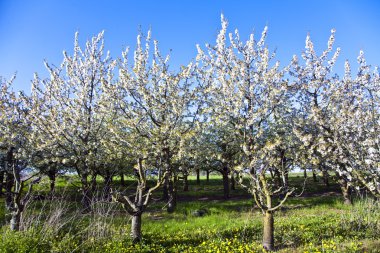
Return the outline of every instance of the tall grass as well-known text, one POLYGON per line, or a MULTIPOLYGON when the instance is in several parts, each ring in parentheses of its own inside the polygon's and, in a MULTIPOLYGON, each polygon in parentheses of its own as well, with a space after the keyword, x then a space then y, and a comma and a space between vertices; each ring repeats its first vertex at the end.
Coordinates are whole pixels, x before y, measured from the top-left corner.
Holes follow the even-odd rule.
MULTIPOLYGON (((71 185, 62 185, 55 195, 44 198, 37 198, 31 201, 24 214, 22 222, 22 232, 10 232, 6 225, 1 228, 0 252, 204 252, 208 250, 224 252, 257 252, 261 250, 262 216, 247 193, 244 198, 234 198, 226 201, 217 197, 222 189, 220 179, 212 178, 208 185, 203 181, 199 187, 194 181, 189 182, 191 187, 198 189, 196 193, 179 192, 185 198, 178 202, 176 213, 168 214, 163 207, 165 203, 155 200, 143 216, 143 243, 134 246, 129 238, 130 222, 129 216, 118 204, 109 202, 100 188, 92 203, 92 213, 81 213, 79 204, 75 201, 80 193, 76 192, 71 185), (201 215, 196 214, 200 211, 205 212, 201 215)), ((285 207, 275 214, 275 239, 281 252, 362 252, 361 240, 374 240, 380 236, 380 203, 368 198, 359 200, 351 207, 343 206, 340 196, 325 194, 289 199, 285 207)))
POLYGON ((341 218, 343 230, 344 229, 355 231, 358 233, 365 233, 366 237, 380 237, 380 202, 372 198, 364 198, 356 201, 352 207, 351 207, 347 213, 342 214, 341 218))

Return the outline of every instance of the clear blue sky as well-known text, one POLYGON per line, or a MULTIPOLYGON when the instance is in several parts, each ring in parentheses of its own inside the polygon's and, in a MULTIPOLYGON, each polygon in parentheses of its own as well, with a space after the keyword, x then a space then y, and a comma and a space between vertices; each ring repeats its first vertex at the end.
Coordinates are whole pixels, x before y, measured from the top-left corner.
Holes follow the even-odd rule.
POLYGON ((336 45, 343 49, 336 71, 342 73, 343 61, 348 58, 354 64, 360 48, 364 50, 369 64, 380 65, 380 1, 320 0, 279 0, 253 1, 232 0, 228 1, 218 0, 129 1, 95 0, 38 0, 32 1, 10 0, 0 0, 0 75, 9 79, 16 70, 15 88, 29 91, 34 72, 38 72, 42 78, 47 75, 43 65, 43 58, 57 65, 61 63, 63 50, 72 51, 74 34, 78 29, 81 43, 104 29, 106 47, 114 58, 119 57, 123 48, 128 45, 133 49, 135 45, 135 39, 139 29, 146 32, 151 26, 154 39, 159 40, 161 50, 165 53, 172 49, 171 63, 173 67, 188 63, 196 54, 195 44, 214 43, 220 24, 220 13, 224 13, 230 24, 230 32, 236 28, 240 30, 242 38, 246 38, 254 30, 258 37, 265 25, 269 25, 268 45, 270 49, 277 48, 277 57, 283 65, 290 61, 292 54, 300 54, 304 47, 305 36, 309 31, 319 53, 324 48, 332 28, 336 28, 336 45))

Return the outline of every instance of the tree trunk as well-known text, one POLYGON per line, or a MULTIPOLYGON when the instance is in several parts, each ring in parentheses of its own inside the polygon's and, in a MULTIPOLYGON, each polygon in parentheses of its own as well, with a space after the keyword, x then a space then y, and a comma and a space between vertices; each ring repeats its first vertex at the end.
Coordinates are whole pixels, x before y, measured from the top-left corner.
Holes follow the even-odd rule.
POLYGON ((107 172, 104 178, 104 191, 103 189, 104 199, 107 201, 111 201, 111 191, 112 177, 111 173, 107 172))
POLYGON ((206 182, 209 183, 209 180, 210 172, 208 169, 206 172, 206 182))
POLYGON ((324 168, 322 172, 323 174, 323 178, 326 188, 329 188, 330 187, 329 180, 329 175, 327 170, 325 169, 324 168))
MULTIPOLYGON (((340 186, 342 193, 345 205, 352 205, 351 192, 350 186, 349 185, 345 177, 341 176, 337 171, 336 173, 336 177, 338 178, 338 182, 340 186)), ((345 165, 341 163, 339 163, 339 165, 341 168, 341 169, 345 170, 345 165)))
POLYGON ((91 187, 90 185, 91 189, 91 192, 94 193, 95 193, 97 189, 96 190, 97 186, 97 175, 98 175, 95 171, 91 176, 91 187))
POLYGON ((13 231, 19 231, 20 229, 21 216, 21 212, 17 211, 13 212, 12 213, 10 224, 10 230, 13 231))
POLYGON ((283 188, 280 194, 279 193, 279 198, 282 199, 286 196, 286 194, 288 191, 289 181, 288 172, 286 169, 285 171, 281 171, 281 179, 282 177, 281 184, 277 187, 283 187, 283 188))
POLYGON ((347 205, 352 205, 352 201, 350 192, 349 187, 349 186, 346 188, 343 187, 342 191, 344 200, 344 204, 347 205))
POLYGON ((169 199, 169 175, 167 174, 164 180, 163 185, 163 191, 162 200, 164 201, 168 201, 169 199))
POLYGON ((352 201, 351 197, 350 186, 348 185, 346 180, 338 175, 337 175, 339 179, 338 181, 341 189, 342 191, 343 198, 344 200, 344 204, 347 205, 352 205, 352 201))
POLYGON ((231 190, 236 190, 235 185, 235 174, 233 171, 231 174, 231 190))
POLYGON ((318 182, 317 176, 315 170, 314 169, 312 170, 313 176, 313 180, 314 182, 318 182))
POLYGON ((277 188, 281 188, 279 187, 283 186, 283 182, 281 174, 279 170, 275 168, 274 169, 273 168, 274 172, 276 183, 277 188))
POLYGON ((11 209, 13 205, 12 190, 12 189, 14 185, 14 177, 12 173, 7 172, 6 174, 5 191, 5 202, 7 210, 9 210, 11 209))
POLYGON ((263 246, 266 250, 271 251, 275 250, 274 249, 274 221, 273 212, 267 211, 266 211, 264 215, 263 240, 263 246))
POLYGON ((124 175, 123 173, 120 173, 120 182, 121 186, 125 186, 125 182, 124 175))
POLYGON ((198 167, 196 170, 196 181, 197 185, 200 185, 200 170, 198 167))
POLYGON ((50 171, 50 169, 47 174, 50 182, 49 186, 50 188, 50 192, 48 193, 52 194, 53 193, 55 189, 56 175, 55 171, 54 170, 50 171))
POLYGON ((168 198, 169 196, 167 207, 167 211, 168 213, 172 213, 175 211, 177 202, 176 184, 176 181, 174 176, 173 178, 169 179, 168 190, 168 198))
POLYGON ((141 227, 142 222, 141 219, 142 213, 139 213, 132 216, 131 232, 131 236, 133 243, 138 243, 140 242, 142 238, 141 227))
POLYGON ((0 196, 4 195, 3 194, 4 179, 5 175, 5 171, 1 171, 0 174, 0 196))
POLYGON ((81 177, 82 196, 82 200, 81 200, 83 211, 84 212, 90 212, 91 210, 92 195, 91 188, 88 182, 87 178, 87 174, 82 174, 81 177))
POLYGON ((185 192, 189 190, 188 177, 187 173, 186 175, 185 173, 183 176, 183 184, 184 182, 183 187, 183 191, 185 191, 185 192))
POLYGON ((228 172, 228 168, 226 165, 223 169, 222 173, 223 179, 223 193, 224 199, 228 199, 229 197, 229 183, 228 172))
POLYGON ((289 171, 287 170, 285 170, 284 177, 284 188, 285 192, 288 192, 289 182, 289 171))

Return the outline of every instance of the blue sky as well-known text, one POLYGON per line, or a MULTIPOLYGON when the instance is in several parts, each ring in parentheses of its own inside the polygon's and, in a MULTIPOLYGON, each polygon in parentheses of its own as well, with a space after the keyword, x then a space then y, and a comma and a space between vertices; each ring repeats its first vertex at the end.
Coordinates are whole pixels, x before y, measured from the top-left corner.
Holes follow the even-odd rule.
POLYGON ((173 68, 186 64, 196 56, 196 44, 214 43, 220 26, 220 14, 224 13, 230 24, 230 31, 238 28, 245 39, 253 30, 259 36, 264 26, 269 25, 268 42, 269 49, 277 49, 277 57, 283 65, 289 62, 293 54, 300 54, 304 48, 306 34, 309 32, 318 52, 325 48, 332 27, 337 29, 335 45, 343 48, 335 71, 342 73, 344 60, 348 59, 354 64, 360 49, 364 50, 368 63, 375 65, 380 64, 380 34, 378 30, 380 26, 380 1, 320 0, 316 1, 286 0, 249 1, 235 0, 226 1, 220 0, 133 1, 91 0, 37 0, 33 1, 11 0, 0 0, 0 75, 9 79, 16 71, 15 89, 29 91, 34 72, 38 72, 41 77, 48 77, 43 64, 44 58, 50 63, 58 65, 62 62, 62 50, 72 51, 75 30, 80 32, 79 39, 82 43, 104 29, 106 49, 111 51, 111 56, 118 58, 126 45, 134 49, 136 36, 139 30, 146 31, 151 27, 153 37, 159 41, 161 50, 165 53, 171 51, 171 64, 173 68))

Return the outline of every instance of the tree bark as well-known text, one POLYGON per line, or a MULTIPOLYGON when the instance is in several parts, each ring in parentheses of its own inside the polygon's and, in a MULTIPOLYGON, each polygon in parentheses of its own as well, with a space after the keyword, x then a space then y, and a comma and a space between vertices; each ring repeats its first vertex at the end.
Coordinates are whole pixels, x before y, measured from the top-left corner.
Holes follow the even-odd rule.
POLYGON ((209 183, 209 181, 210 171, 208 170, 206 170, 206 182, 209 183))
POLYGON ((228 168, 229 167, 225 166, 224 165, 222 173, 223 179, 223 193, 224 199, 228 199, 229 197, 229 180, 228 175, 229 173, 228 168))
POLYGON ((85 174, 82 174, 81 177, 82 196, 81 205, 82 203, 83 212, 90 212, 91 210, 92 195, 91 188, 88 182, 87 177, 89 175, 85 174))
POLYGON ((288 192, 289 184, 289 171, 287 170, 285 170, 284 179, 284 187, 285 193, 288 192))
POLYGON ((352 205, 352 201, 350 191, 350 187, 347 183, 347 181, 343 178, 341 177, 340 176, 338 181, 340 185, 340 189, 341 187, 344 203, 346 205, 352 205))
POLYGON ((349 186, 345 187, 343 187, 342 190, 344 200, 344 204, 347 205, 352 205, 352 201, 350 191, 349 186))
POLYGON ((0 174, 0 196, 4 195, 3 194, 4 180, 5 175, 5 171, 1 171, 0 174))
POLYGON ((168 213, 172 213, 175 211, 177 202, 176 182, 175 177, 174 176, 173 178, 169 179, 168 188, 168 196, 167 211, 168 213))
POLYGON ((14 185, 14 177, 12 173, 8 172, 6 174, 5 191, 5 202, 7 210, 9 210, 11 209, 13 205, 12 190, 12 189, 14 185))
POLYGON ((263 218, 264 218, 263 226, 264 224, 263 231, 263 246, 266 250, 271 251, 275 250, 274 249, 274 221, 273 212, 267 211, 266 210, 263 218))
POLYGON ((142 222, 141 220, 142 216, 142 212, 141 214, 140 212, 132 216, 131 233, 131 237, 134 244, 135 242, 135 244, 140 242, 142 238, 141 227, 142 222))
POLYGON ((313 176, 313 180, 314 182, 318 182, 317 176, 315 171, 313 168, 312 172, 313 176))
POLYGON ((98 176, 97 172, 93 172, 91 176, 91 182, 90 180, 91 186, 90 185, 91 189, 91 193, 95 193, 96 192, 97 184, 97 174, 98 176))
POLYGON ((329 175, 327 170, 325 169, 322 170, 323 175, 323 179, 326 187, 328 189, 330 186, 329 179, 329 175))
POLYGON ((55 189, 56 175, 55 170, 49 170, 47 174, 49 179, 50 185, 49 183, 50 191, 49 193, 51 194, 53 193, 55 189))
POLYGON ((282 176, 281 175, 280 171, 276 168, 272 169, 274 170, 275 179, 276 179, 277 188, 281 187, 283 184, 282 176))
POLYGON ((235 183, 235 174, 233 171, 231 174, 231 184, 230 182, 231 186, 231 190, 236 190, 235 183))
POLYGON ((183 176, 183 184, 184 182, 183 187, 183 191, 185 191, 185 192, 189 190, 188 177, 187 173, 186 175, 185 173, 183 176))
POLYGON ((169 177, 168 173, 165 177, 163 184, 163 191, 162 200, 164 201, 168 201, 169 199, 169 186, 168 188, 169 184, 169 177))
POLYGON ((21 212, 17 211, 16 211, 12 212, 12 214, 10 224, 10 230, 13 231, 18 231, 20 230, 21 216, 21 212))
POLYGON ((200 170, 198 167, 196 170, 196 181, 197 185, 200 185, 200 170))
POLYGON ((123 173, 120 173, 120 182, 121 186, 125 186, 125 182, 124 175, 123 173))
MULTIPOLYGON (((345 205, 352 205, 351 192, 350 186, 349 185, 346 179, 340 175, 338 174, 340 173, 336 172, 336 177, 338 178, 338 182, 341 189, 345 205)), ((344 166, 346 165, 340 164, 340 165, 344 170, 344 166)))

